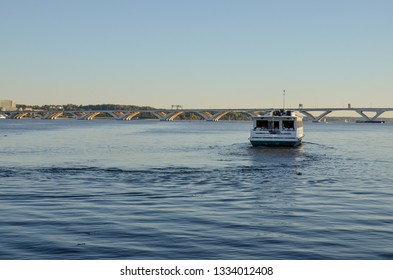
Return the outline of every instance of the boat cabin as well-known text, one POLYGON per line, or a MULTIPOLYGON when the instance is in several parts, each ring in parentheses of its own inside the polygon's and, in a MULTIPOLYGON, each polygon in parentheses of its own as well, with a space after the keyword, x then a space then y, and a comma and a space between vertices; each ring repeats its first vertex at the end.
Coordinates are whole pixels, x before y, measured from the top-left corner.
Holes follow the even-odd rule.
POLYGON ((287 131, 294 130, 298 128, 302 127, 302 122, 300 118, 291 111, 274 111, 266 114, 262 116, 256 117, 254 119, 254 130, 282 130, 287 131))

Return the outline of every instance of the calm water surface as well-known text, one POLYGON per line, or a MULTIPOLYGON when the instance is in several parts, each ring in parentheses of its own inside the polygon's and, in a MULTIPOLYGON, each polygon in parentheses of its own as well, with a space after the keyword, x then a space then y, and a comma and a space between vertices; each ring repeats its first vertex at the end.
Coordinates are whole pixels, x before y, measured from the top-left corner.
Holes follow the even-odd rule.
POLYGON ((392 173, 393 155, 392 149, 393 127, 392 123, 378 124, 334 123, 324 124, 305 123, 305 143, 297 148, 252 148, 248 141, 250 122, 195 122, 121 121, 103 120, 85 121, 63 120, 0 120, 0 259, 393 259, 393 177, 392 173))

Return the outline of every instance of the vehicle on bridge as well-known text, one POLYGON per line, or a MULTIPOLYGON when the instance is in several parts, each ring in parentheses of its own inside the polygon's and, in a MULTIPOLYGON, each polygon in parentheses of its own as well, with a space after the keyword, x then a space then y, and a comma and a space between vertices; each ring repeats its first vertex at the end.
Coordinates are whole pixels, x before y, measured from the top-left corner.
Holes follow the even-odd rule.
POLYGON ((302 116, 293 111, 287 110, 272 110, 261 116, 253 117, 253 127, 251 131, 249 140, 253 146, 288 146, 292 147, 300 145, 304 136, 302 116))

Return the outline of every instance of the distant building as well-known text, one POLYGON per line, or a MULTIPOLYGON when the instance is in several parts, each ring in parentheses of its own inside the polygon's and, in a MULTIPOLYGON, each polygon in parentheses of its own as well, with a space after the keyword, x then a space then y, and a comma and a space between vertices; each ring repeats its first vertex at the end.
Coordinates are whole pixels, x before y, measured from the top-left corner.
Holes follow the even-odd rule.
POLYGON ((16 105, 16 103, 14 101, 10 100, 0 100, 0 111, 12 111, 17 110, 16 105))

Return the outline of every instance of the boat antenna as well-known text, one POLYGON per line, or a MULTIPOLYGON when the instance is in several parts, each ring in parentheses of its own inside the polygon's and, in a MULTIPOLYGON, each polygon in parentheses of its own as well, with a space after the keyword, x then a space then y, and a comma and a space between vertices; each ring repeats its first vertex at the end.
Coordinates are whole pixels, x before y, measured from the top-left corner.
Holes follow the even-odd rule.
POLYGON ((283 90, 283 110, 285 110, 285 90, 283 90))

